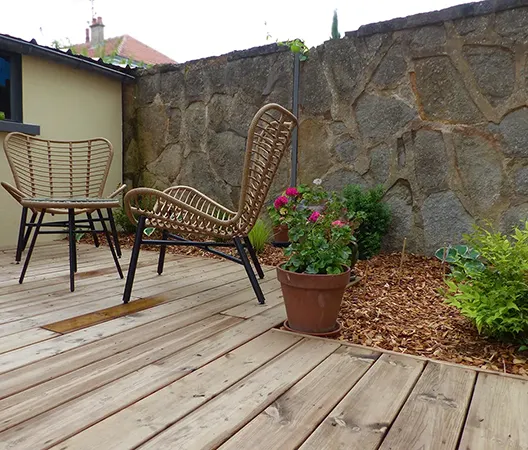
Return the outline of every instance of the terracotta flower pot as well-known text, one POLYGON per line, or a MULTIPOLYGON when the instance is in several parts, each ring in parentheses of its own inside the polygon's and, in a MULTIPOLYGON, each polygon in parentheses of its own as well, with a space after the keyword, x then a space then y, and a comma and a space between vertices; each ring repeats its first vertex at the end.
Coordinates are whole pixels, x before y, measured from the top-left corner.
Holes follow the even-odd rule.
POLYGON ((277 226, 273 227, 274 239, 275 242, 280 243, 284 243, 289 242, 288 227, 287 225, 279 225, 281 226, 277 226))
POLYGON ((315 334, 331 333, 338 328, 337 319, 343 295, 346 287, 350 280, 350 268, 338 275, 314 275, 297 273, 285 270, 278 265, 277 270, 277 276, 281 286, 287 314, 289 328, 302 333, 315 334))

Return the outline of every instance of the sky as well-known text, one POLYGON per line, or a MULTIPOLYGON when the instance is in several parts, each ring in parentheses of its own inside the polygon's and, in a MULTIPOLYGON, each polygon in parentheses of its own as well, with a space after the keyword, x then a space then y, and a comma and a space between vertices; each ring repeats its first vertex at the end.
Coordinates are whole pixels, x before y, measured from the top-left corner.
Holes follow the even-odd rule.
MULTIPOLYGON (((423 12, 437 10, 463 3, 464 0, 308 0, 300 1, 268 0, 93 0, 95 16, 101 16, 105 25, 105 38, 128 34, 179 62, 227 53, 273 42, 296 38, 304 39, 309 47, 316 46, 329 39, 333 12, 337 8, 340 33, 356 30, 362 25, 423 12)), ((23 0, 11 1, 3 0, 0 18, 0 32, 28 40, 36 39, 39 44, 50 45, 55 41, 74 44, 85 42, 85 30, 92 18, 92 2, 88 0, 23 0)))

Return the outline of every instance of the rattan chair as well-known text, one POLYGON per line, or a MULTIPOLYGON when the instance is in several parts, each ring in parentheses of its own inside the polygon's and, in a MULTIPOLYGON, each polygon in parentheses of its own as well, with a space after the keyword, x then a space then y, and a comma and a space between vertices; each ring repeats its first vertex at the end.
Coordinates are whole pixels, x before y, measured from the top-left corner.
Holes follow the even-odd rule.
POLYGON ((212 200, 192 187, 184 186, 171 187, 163 191, 146 188, 131 189, 125 196, 124 201, 125 210, 130 220, 138 225, 122 302, 127 303, 130 299, 141 244, 161 245, 158 266, 158 274, 163 273, 164 259, 167 245, 180 245, 195 246, 243 265, 259 302, 264 304, 264 297, 246 252, 247 250, 261 279, 264 275, 248 236, 260 213, 281 160, 290 144, 292 133, 297 124, 297 118, 279 104, 267 104, 259 110, 250 124, 247 141, 240 199, 238 211, 233 211, 212 200), (162 240, 144 239, 143 231, 147 225, 163 231, 162 240), (208 242, 194 241, 181 237, 181 232, 187 236, 196 236, 220 239, 208 242), (239 257, 226 254, 212 247, 236 247, 239 257), (149 208, 143 205, 155 205, 149 208))
MULTIPOLYGON (((90 199, 101 199, 113 156, 113 149, 111 143, 102 137, 83 141, 55 141, 42 139, 16 132, 7 135, 4 141, 4 149, 14 180, 15 187, 3 181, 1 184, 15 200, 23 206, 17 245, 16 259, 18 263, 30 237, 32 230, 47 234, 68 233, 65 229, 70 223, 66 220, 55 220, 51 222, 43 222, 44 213, 55 215, 68 215, 70 207, 57 207, 58 201, 73 200, 81 206, 73 208, 75 226, 76 230, 85 230, 93 233, 95 245, 99 246, 94 222, 100 222, 104 232, 107 232, 105 221, 109 222, 113 238, 108 240, 110 246, 114 245, 118 256, 121 255, 114 218, 110 207, 106 208, 108 217, 103 216, 100 205, 112 204, 116 202, 100 202, 99 207, 90 207, 90 199), (22 204, 33 201, 31 208, 22 204), (32 213, 31 219, 27 220, 29 209, 32 213), (98 215, 99 219, 91 217, 95 211, 98 215), (82 214, 86 214, 86 219, 77 218, 82 214), (40 212, 43 217, 36 220, 40 212), (41 226, 47 229, 41 231, 41 226), (83 205, 81 199, 86 200, 83 205)), ((127 187, 123 184, 106 199, 114 199, 127 187)))

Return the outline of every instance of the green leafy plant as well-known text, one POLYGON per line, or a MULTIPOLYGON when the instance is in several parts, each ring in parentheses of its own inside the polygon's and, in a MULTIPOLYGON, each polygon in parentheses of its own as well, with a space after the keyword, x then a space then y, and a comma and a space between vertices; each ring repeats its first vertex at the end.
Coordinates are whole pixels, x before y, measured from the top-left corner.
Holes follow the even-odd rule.
POLYGON ((387 233, 391 220, 391 212, 389 206, 383 201, 384 191, 383 185, 370 189, 364 189, 358 185, 349 185, 344 188, 343 192, 344 202, 350 218, 357 218, 359 214, 362 218, 357 231, 357 241, 359 256, 360 259, 367 259, 380 252, 382 237, 387 233))
POLYGON ((353 232, 358 224, 352 220, 347 219, 347 214, 341 197, 334 192, 327 192, 317 183, 313 187, 303 186, 296 188, 288 188, 284 195, 278 196, 273 206, 279 213, 282 209, 281 220, 288 225, 291 244, 285 250, 285 255, 290 258, 284 265, 284 269, 298 273, 317 274, 335 274, 342 273, 350 263, 351 251, 350 244, 354 239, 353 232))
POLYGON ((474 322, 479 332, 505 339, 526 340, 528 331, 528 222, 526 222, 523 229, 516 227, 510 236, 495 231, 491 228, 476 227, 472 234, 463 237, 469 246, 458 246, 439 249, 436 253, 437 258, 449 264, 452 272, 446 277, 447 290, 441 291, 448 303, 458 308, 462 314, 474 322))
POLYGON ((5 113, 2 111, 0 111, 0 120, 5 120, 5 113))
POLYGON ((252 245, 257 253, 261 253, 265 248, 266 245, 270 240, 272 233, 270 226, 263 219, 258 219, 253 227, 250 232, 248 236, 252 245))
POLYGON ((289 47, 290 51, 295 54, 299 54, 299 61, 307 61, 309 54, 309 49, 303 40, 296 38, 298 39, 289 40, 281 42, 277 42, 277 45, 281 46, 285 46, 289 47))
POLYGON ((333 18, 332 21, 331 34, 330 38, 333 39, 339 39, 342 37, 341 36, 338 30, 338 19, 337 10, 334 10, 333 18))

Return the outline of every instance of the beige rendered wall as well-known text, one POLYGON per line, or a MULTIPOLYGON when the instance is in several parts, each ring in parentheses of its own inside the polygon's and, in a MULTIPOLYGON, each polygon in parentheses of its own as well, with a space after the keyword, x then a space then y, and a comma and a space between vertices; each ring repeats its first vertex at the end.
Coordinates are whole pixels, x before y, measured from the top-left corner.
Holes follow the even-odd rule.
MULTIPOLYGON (((121 81, 85 70, 75 68, 40 58, 23 55, 22 60, 23 98, 23 122, 40 125, 41 133, 39 137, 60 140, 80 140, 95 137, 106 137, 114 146, 114 156, 106 186, 105 193, 110 194, 122 180, 122 94, 121 81)), ((15 248, 21 211, 21 207, 4 189, 0 189, 0 248, 15 248)), ((2 147, 6 133, 0 133, 0 180, 14 184, 2 147)), ((60 238, 59 235, 47 236, 41 235, 38 242, 60 238)))

